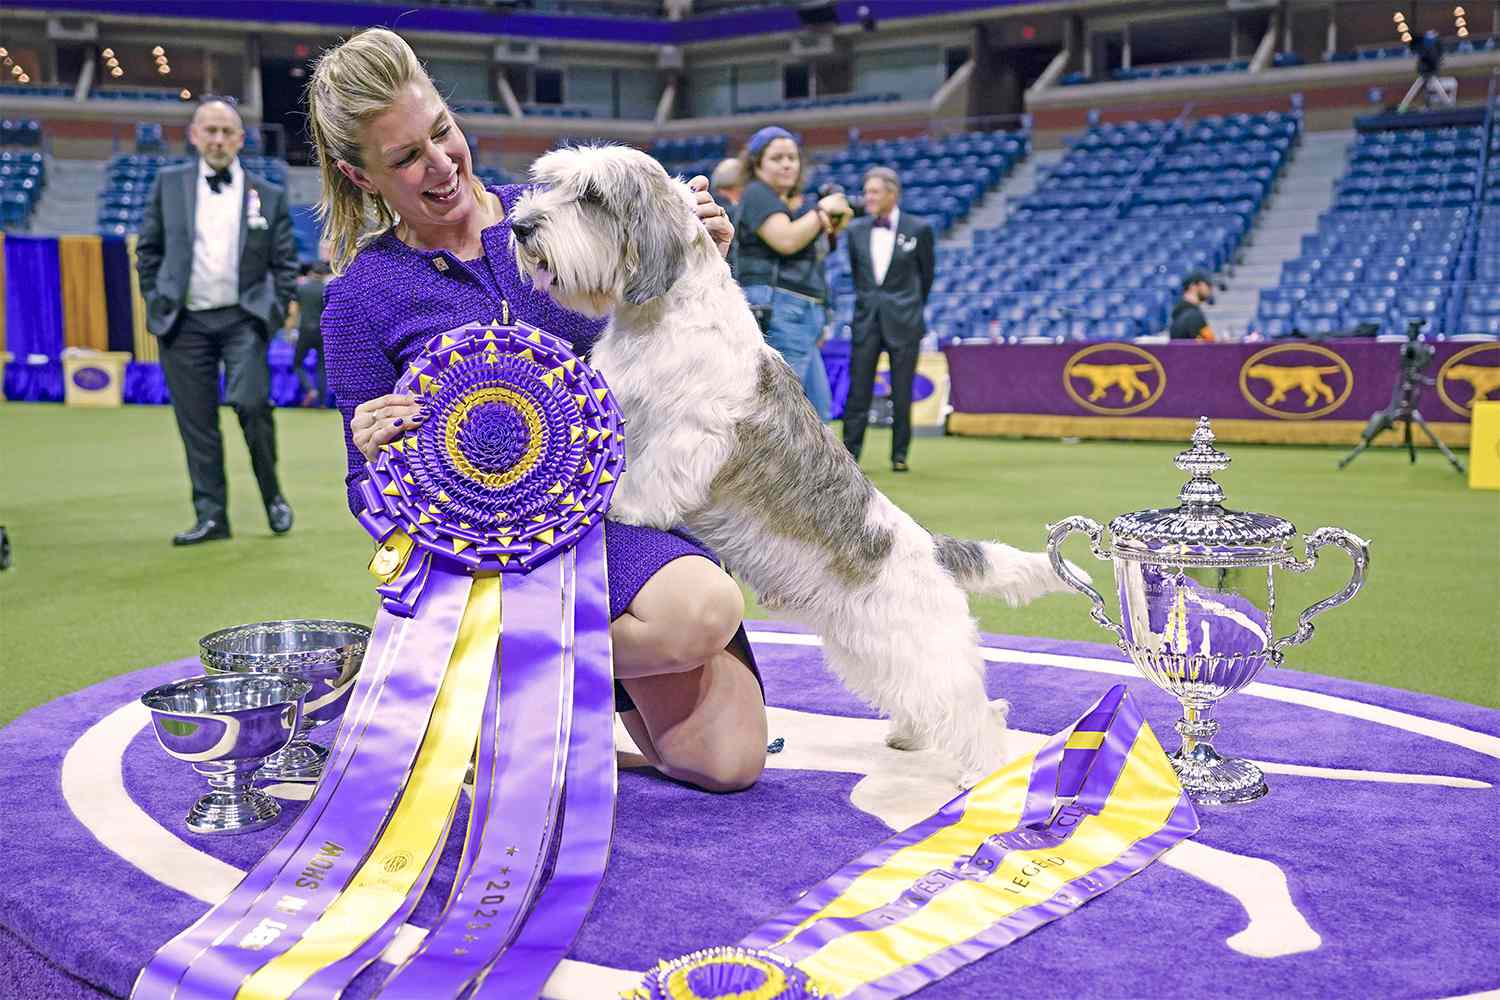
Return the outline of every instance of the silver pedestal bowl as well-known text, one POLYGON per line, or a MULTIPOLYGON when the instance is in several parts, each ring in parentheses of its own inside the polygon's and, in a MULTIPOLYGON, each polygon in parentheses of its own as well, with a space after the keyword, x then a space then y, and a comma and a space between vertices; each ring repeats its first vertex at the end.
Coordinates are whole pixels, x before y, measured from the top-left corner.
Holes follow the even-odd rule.
POLYGON ((304 701, 312 685, 289 677, 225 675, 190 678, 153 688, 140 698, 150 711, 155 734, 166 753, 190 764, 208 780, 211 791, 196 802, 186 817, 186 826, 193 832, 203 834, 240 833, 260 829, 274 822, 279 813, 279 804, 253 786, 254 776, 264 758, 285 748, 297 730, 304 701))
POLYGON ((359 672, 370 634, 368 627, 351 622, 311 619, 258 622, 217 631, 200 639, 200 658, 209 674, 275 675, 304 681, 311 686, 302 714, 302 723, 288 747, 266 759, 259 776, 263 781, 316 782, 329 751, 307 739, 310 730, 341 717, 359 672))

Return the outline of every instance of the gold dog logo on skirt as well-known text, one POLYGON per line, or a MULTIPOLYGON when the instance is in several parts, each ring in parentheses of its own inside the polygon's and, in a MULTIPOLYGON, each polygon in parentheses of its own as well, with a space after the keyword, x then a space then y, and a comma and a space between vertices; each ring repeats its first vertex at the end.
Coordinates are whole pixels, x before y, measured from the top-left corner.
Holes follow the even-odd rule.
POLYGON ((398 873, 407 867, 413 859, 412 853, 402 850, 388 855, 382 859, 381 865, 384 871, 390 874, 398 873))
POLYGON ((1069 397, 1082 408, 1103 415, 1128 415, 1147 409, 1159 400, 1166 386, 1166 372, 1156 357, 1141 348, 1125 344, 1095 344, 1078 351, 1069 358, 1063 369, 1063 385, 1069 397))
POLYGON ((1243 397, 1260 412, 1282 419, 1298 420, 1322 417, 1337 410, 1351 395, 1354 383, 1352 370, 1342 357, 1325 347, 1307 344, 1284 344, 1269 347, 1252 355, 1241 365, 1239 383, 1243 397))

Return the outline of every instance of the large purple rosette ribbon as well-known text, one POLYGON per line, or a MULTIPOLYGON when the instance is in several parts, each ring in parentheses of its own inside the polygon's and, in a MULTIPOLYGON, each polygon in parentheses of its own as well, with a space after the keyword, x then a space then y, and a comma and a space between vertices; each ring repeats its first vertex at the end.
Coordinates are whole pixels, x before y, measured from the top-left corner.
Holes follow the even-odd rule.
POLYGON ((380 544, 371 563, 382 605, 357 687, 314 795, 281 840, 226 899, 162 949, 138 978, 133 996, 252 1000, 334 996, 391 945, 427 886, 456 810, 465 770, 473 774, 470 816, 455 884, 434 928, 381 989, 390 997, 535 996, 566 951, 591 907, 607 858, 614 803, 613 694, 603 517, 624 462, 621 421, 606 384, 559 339, 525 324, 471 326, 433 336, 395 388, 417 393, 427 417, 367 465, 360 522, 380 544))
POLYGON ((709 949, 659 964, 625 1000, 713 1000, 749 996, 770 1000, 824 997, 858 1000, 907 996, 1066 914, 1151 864, 1161 853, 1198 830, 1197 815, 1160 746, 1122 684, 1115 686, 1073 725, 1047 740, 1036 752, 1002 768, 934 814, 856 859, 733 946, 709 949))

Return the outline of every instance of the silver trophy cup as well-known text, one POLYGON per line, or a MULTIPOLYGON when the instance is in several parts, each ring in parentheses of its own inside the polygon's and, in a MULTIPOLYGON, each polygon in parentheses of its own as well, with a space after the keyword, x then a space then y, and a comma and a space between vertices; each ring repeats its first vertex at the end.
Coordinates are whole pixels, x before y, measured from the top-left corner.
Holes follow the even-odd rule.
POLYGON ((196 802, 185 819, 188 829, 199 834, 240 833, 260 829, 275 821, 280 807, 269 796, 253 787, 254 776, 264 758, 284 748, 293 739, 310 685, 290 677, 225 675, 189 678, 151 689, 140 700, 150 710, 155 733, 161 746, 171 756, 189 763, 208 780, 211 791, 196 802))
POLYGON ((311 729, 341 717, 357 678, 371 631, 365 626, 347 622, 310 619, 260 622, 219 630, 200 639, 200 659, 210 675, 236 674, 284 676, 307 682, 311 687, 302 715, 301 726, 288 747, 266 759, 259 777, 265 781, 316 782, 329 751, 306 738, 311 729))
POLYGON ((1349 601, 1362 586, 1369 561, 1368 542, 1340 528, 1323 527, 1304 537, 1306 557, 1298 560, 1292 548, 1297 531, 1289 521, 1274 515, 1225 510, 1224 493, 1212 474, 1228 467, 1230 458, 1215 448, 1209 419, 1203 417, 1192 435, 1193 446, 1176 457, 1175 464, 1193 477, 1182 487, 1177 508, 1145 510, 1119 516, 1109 522, 1110 544, 1103 544, 1101 524, 1077 515, 1048 526, 1048 554, 1058 575, 1092 601, 1091 617, 1117 637, 1117 644, 1148 679, 1180 700, 1184 715, 1176 725, 1183 742, 1171 759, 1185 790, 1200 805, 1247 803, 1267 793, 1263 772, 1249 761, 1220 756, 1211 743, 1220 726, 1211 716, 1218 700, 1246 686, 1267 664, 1280 666, 1286 650, 1311 638, 1315 616, 1349 601), (1278 570, 1302 573, 1314 568, 1319 550, 1331 544, 1345 550, 1353 561, 1353 574, 1343 590, 1302 610, 1293 633, 1274 639, 1275 575, 1278 570), (1113 563, 1123 624, 1110 620, 1101 595, 1064 562, 1060 545, 1075 531, 1088 535, 1095 558, 1113 563))

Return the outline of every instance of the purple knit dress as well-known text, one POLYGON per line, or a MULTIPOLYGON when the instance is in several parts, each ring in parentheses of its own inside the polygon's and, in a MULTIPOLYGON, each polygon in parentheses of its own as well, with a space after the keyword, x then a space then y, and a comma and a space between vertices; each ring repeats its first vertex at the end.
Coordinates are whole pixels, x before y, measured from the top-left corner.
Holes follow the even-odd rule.
MULTIPOLYGON (((485 257, 464 263, 447 251, 418 251, 388 231, 361 250, 346 272, 328 285, 321 323, 326 354, 327 379, 343 414, 348 463, 347 483, 350 509, 357 514, 363 507, 353 484, 362 476, 365 460, 354 444, 348 426, 356 405, 393 391, 397 378, 431 335, 467 324, 500 321, 508 304, 510 317, 532 324, 571 343, 576 354, 585 357, 606 323, 565 309, 520 276, 510 245, 510 213, 527 186, 508 185, 490 189, 500 197, 506 210, 502 221, 482 232, 485 257)), ((714 560, 713 554, 675 534, 610 521, 606 535, 611 619, 621 616, 649 577, 674 558, 698 554, 714 560)))

